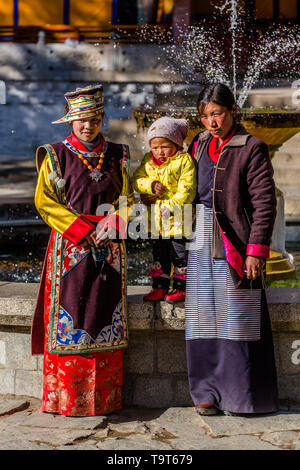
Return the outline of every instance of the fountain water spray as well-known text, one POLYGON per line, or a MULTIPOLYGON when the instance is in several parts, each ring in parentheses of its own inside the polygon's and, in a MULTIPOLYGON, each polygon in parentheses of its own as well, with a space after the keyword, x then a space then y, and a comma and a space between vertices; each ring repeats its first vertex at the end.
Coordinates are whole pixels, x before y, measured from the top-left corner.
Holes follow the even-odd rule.
POLYGON ((249 92, 263 75, 268 78, 295 79, 300 66, 300 30, 298 26, 275 26, 267 31, 251 30, 243 24, 243 12, 239 6, 237 0, 224 0, 223 5, 214 7, 221 13, 223 20, 221 28, 216 20, 216 26, 183 26, 180 36, 180 41, 174 41, 171 28, 167 31, 163 31, 158 27, 149 31, 146 27, 141 33, 141 40, 145 39, 149 42, 164 44, 162 48, 162 55, 166 65, 162 75, 173 76, 177 82, 180 76, 187 84, 208 80, 223 83, 231 88, 240 108, 244 106, 249 92), (226 30, 226 15, 229 19, 229 25, 226 30))
POLYGON ((237 93, 236 66, 237 57, 236 59, 236 36, 238 25, 238 8, 236 0, 226 0, 222 6, 217 6, 221 13, 224 13, 224 11, 228 10, 230 14, 230 28, 232 40, 232 64, 233 86, 233 93, 236 101, 237 97, 237 93))

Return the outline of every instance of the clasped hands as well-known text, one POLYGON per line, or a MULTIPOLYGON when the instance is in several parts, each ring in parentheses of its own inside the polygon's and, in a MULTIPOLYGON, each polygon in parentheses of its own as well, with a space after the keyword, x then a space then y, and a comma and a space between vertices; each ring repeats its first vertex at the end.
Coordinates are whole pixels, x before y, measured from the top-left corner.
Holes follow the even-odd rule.
POLYGON ((151 188, 153 193, 156 195, 160 197, 163 195, 167 188, 158 181, 154 181, 152 184, 151 188))
POLYGON ((99 229, 101 230, 94 230, 85 237, 85 240, 83 244, 84 246, 91 245, 89 246, 94 246, 97 248, 100 246, 104 246, 108 245, 112 238, 115 238, 115 231, 109 224, 105 224, 104 226, 99 229))
MULTIPOLYGON (((162 197, 165 192, 167 188, 158 181, 154 181, 151 188, 153 193, 159 197, 162 197)), ((164 207, 161 211, 161 216, 164 218, 166 218, 170 216, 170 212, 168 208, 164 207)))

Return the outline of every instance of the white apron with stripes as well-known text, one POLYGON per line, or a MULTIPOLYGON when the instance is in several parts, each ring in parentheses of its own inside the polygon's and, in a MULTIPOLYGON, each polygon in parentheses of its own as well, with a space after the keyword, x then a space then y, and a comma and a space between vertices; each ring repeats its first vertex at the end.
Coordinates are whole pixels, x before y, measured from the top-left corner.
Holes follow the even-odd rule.
POLYGON ((222 339, 242 341, 254 341, 260 339, 261 293, 261 289, 236 289, 231 278, 229 267, 226 260, 213 260, 211 256, 213 211, 200 203, 197 207, 197 216, 195 236, 189 247, 185 308, 186 312, 186 339, 222 339))

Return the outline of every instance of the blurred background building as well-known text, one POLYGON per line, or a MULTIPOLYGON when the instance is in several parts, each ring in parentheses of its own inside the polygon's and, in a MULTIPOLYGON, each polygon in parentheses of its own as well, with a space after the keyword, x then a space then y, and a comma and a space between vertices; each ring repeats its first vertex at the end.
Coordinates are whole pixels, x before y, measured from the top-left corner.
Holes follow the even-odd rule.
MULTIPOLYGON (((47 39, 56 41, 63 40, 62 30, 66 31, 68 26, 77 34, 81 40, 91 40, 96 39, 96 33, 93 38, 90 33, 96 28, 107 29, 114 25, 132 25, 153 24, 168 25, 180 23, 191 24, 200 24, 206 21, 217 21, 222 25, 222 17, 216 14, 216 5, 220 5, 225 2, 206 0, 91 0, 87 2, 80 0, 52 0, 48 2, 41 0, 0 0, 0 15, 1 41, 7 41, 14 40, 18 41, 34 39, 34 35, 37 29, 44 28, 47 33, 47 39)), ((239 0, 238 2, 245 14, 245 21, 262 25, 277 23, 299 24, 300 18, 300 0, 239 0)))

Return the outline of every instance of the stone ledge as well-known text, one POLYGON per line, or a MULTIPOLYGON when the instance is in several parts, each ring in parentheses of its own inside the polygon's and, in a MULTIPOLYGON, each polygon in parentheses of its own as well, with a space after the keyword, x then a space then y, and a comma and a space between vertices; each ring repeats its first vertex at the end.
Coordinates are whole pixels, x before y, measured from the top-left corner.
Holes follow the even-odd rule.
MULTIPOLYGON (((150 287, 129 286, 128 291, 129 322, 130 338, 129 345, 124 351, 124 403, 131 406, 160 407, 162 403, 166 406, 192 406, 188 383, 186 357, 185 326, 185 317, 184 304, 169 304, 165 302, 153 303, 143 303, 143 295, 150 290, 150 287)), ((5 394, 25 395, 41 398, 43 375, 43 358, 32 356, 30 347, 31 339, 30 330, 39 284, 28 284, 0 282, 0 393, 5 394)), ((273 330, 274 349, 277 368, 280 399, 289 407, 294 403, 300 403, 299 358, 298 342, 300 329, 300 289, 271 289, 267 293, 273 330)))
MULTIPOLYGON (((168 304, 167 302, 151 303, 143 303, 142 299, 144 294, 149 291, 150 287, 128 286, 128 320, 130 330, 137 330, 174 331, 184 331, 185 327, 185 319, 184 304, 168 304)), ((34 311, 39 285, 40 284, 34 284, 3 282, 0 285, 0 327, 31 327, 32 317, 34 311)), ((284 288, 268 289, 267 292, 271 322, 273 331, 277 332, 300 331, 300 289, 284 288)))

